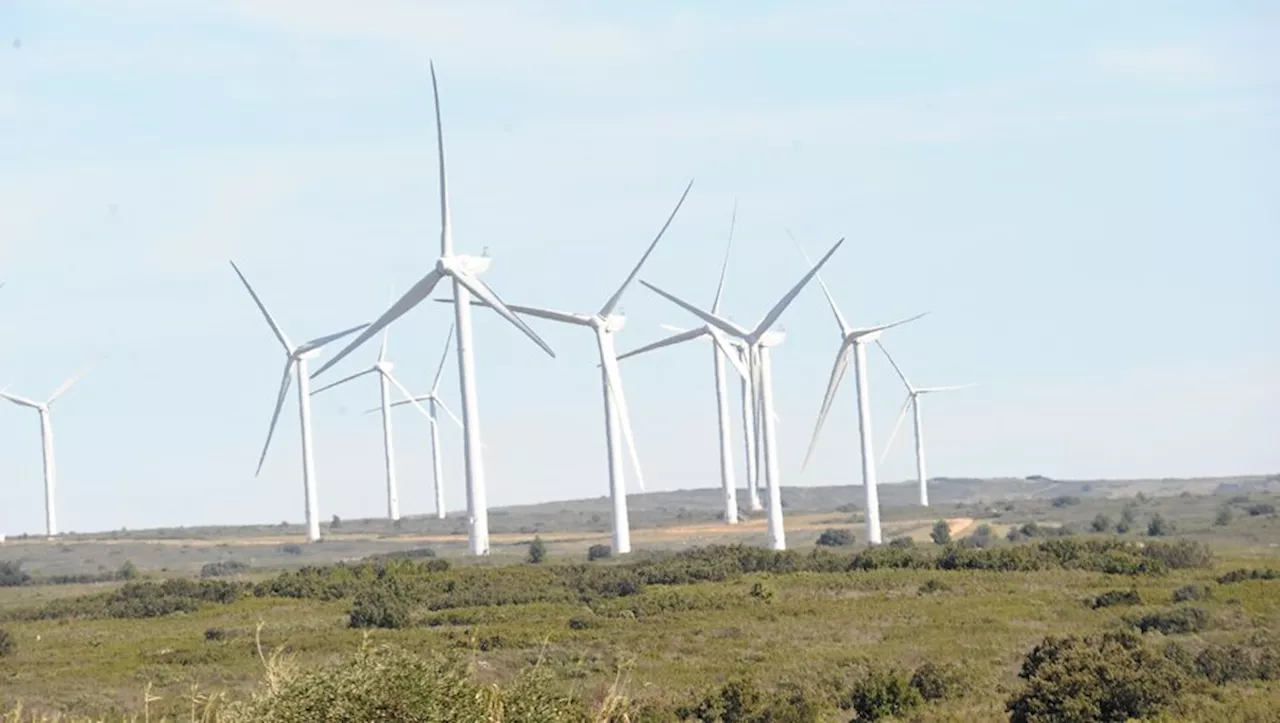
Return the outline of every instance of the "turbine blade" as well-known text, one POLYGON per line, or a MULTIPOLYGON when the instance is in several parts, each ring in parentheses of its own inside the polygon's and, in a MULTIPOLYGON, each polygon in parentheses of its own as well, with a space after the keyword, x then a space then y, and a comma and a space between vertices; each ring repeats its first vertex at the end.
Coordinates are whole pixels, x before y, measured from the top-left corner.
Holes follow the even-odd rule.
POLYGON ((40 404, 32 400, 19 396, 0 391, 0 396, 18 405, 38 409, 40 408, 40 404))
POLYGON ((431 394, 435 394, 438 390, 441 379, 449 353, 454 332, 454 323, 451 323, 446 338, 446 342, 441 357, 431 388, 431 394))
POLYGON ((898 432, 905 418, 912 400, 913 395, 910 391, 906 398, 890 434, 886 442, 885 447, 880 460, 880 464, 883 464, 889 453, 898 432))
POLYGON ((291 385, 293 370, 294 360, 291 356, 287 361, 277 398, 268 432, 262 451, 255 475, 255 477, 259 475, 263 465, 284 403, 291 385))
POLYGON ((329 360, 310 376, 314 378, 338 362, 427 297, 444 276, 438 269, 433 269, 375 321, 364 328, 363 332, 334 357, 329 360))
POLYGON ((877 345, 889 361, 892 367, 907 389, 909 393, 915 390, 884 345, 877 338, 876 343, 877 345))
POLYGON ((839 248, 844 243, 845 239, 841 238, 833 246, 819 261, 769 312, 752 333, 756 338, 767 332, 810 280, 816 275, 820 269, 839 248))
POLYGON ((693 179, 691 179, 676 205, 662 227, 636 265, 617 290, 601 309, 599 313, 600 317, 608 317, 617 306, 624 292, 637 275, 643 265, 665 233, 683 204, 693 184, 693 179))
POLYGON ((324 391, 339 386, 348 382, 378 371, 378 369, 370 368, 324 386, 311 392, 312 397, 324 391))
MULTIPOLYGON (((388 349, 389 337, 389 329, 384 329, 382 337, 377 360, 383 363, 386 359, 388 349)), ((389 295, 387 303, 389 307, 395 300, 394 286, 393 284, 389 290, 389 295)))
POLYGON ((802 466, 802 470, 807 467, 817 443, 820 433, 833 402, 840 383, 846 371, 850 355, 853 350, 853 342, 845 341, 842 345, 834 364, 829 382, 808 448, 802 466))
POLYGON ((749 371, 735 350, 731 348, 721 332, 707 327, 709 332, 717 349, 729 363, 730 363, 743 379, 748 379, 750 375, 749 371))
POLYGON ((736 225, 737 199, 735 199, 732 212, 730 228, 723 262, 716 292, 711 309, 711 313, 719 313, 727 274, 727 270, 732 249, 734 232, 736 225))
MULTIPOLYGON (((585 326, 589 325, 592 317, 586 314, 565 312, 534 307, 508 304, 507 308, 518 314, 537 317, 548 320, 585 326)), ((473 301, 472 305, 477 307, 492 308, 491 304, 480 301, 473 301)), ((435 299, 438 303, 454 304, 456 300, 450 299, 435 299)))
POLYGON ((711 313, 706 312, 687 302, 641 279, 642 284, 665 298, 697 316, 704 321, 723 330, 730 335, 741 338, 749 335, 749 331, 734 323, 711 313))
POLYGON ((433 396, 434 400, 437 405, 446 412, 447 415, 452 418, 460 429, 464 429, 465 426, 460 418, 437 396, 433 396))
POLYGON ((448 199, 445 154, 444 147, 438 85, 433 60, 430 65, 436 126, 440 196, 441 220, 441 257, 449 257, 452 253, 451 219, 448 199))
MULTIPOLYGON (((837 306, 832 294, 819 274, 817 280, 822 290, 830 308, 842 332, 847 334, 850 328, 837 306)), ((790 231, 786 230, 787 234, 795 244, 805 262, 811 265, 812 261, 800 243, 790 231)))
POLYGON ((627 352, 616 357, 618 361, 631 357, 646 353, 657 349, 695 339, 707 334, 709 328, 705 327, 695 329, 681 332, 649 344, 627 352))
POLYGON ((406 397, 406 401, 411 404, 424 414, 428 419, 434 419, 429 411, 420 404, 417 397, 413 395, 391 374, 383 371, 383 375, 406 397))
POLYGON ((636 475, 637 484, 641 492, 645 490, 641 467, 631 426, 628 409, 623 391, 617 359, 612 350, 605 351, 602 347, 602 361, 609 384, 606 392, 611 395, 620 425, 636 475))
POLYGON ((549 345, 544 341, 498 297, 496 293, 482 281, 478 278, 462 272, 456 272, 455 279, 488 305, 523 332, 553 358, 555 354, 549 345))
POLYGON ((274 319, 269 313, 264 304, 251 286, 234 261, 230 261, 233 269, 249 293, 275 335, 285 349, 286 353, 292 353, 293 347, 291 343, 283 331, 274 319))
POLYGON ((929 393, 958 390, 970 388, 978 386, 976 383, 968 383, 967 384, 944 386, 922 388, 915 391, 918 393, 929 393))
POLYGON ((320 337, 309 341, 302 345, 299 351, 307 351, 321 348, 331 342, 349 335, 355 332, 366 328, 370 326, 367 322, 338 332, 320 337))
POLYGON ((928 315, 931 312, 924 312, 881 325, 853 330, 851 333, 856 333, 863 335, 870 333, 883 331, 895 327, 900 326, 928 315))
POLYGON ((684 327, 680 327, 666 324, 662 324, 658 326, 665 330, 678 333, 688 330, 684 327))
POLYGON ((92 369, 100 363, 105 357, 100 357, 88 364, 80 371, 62 383, 53 393, 46 404, 51 404, 67 391, 80 379, 92 369))
MULTIPOLYGON (((411 404, 415 402, 420 402, 427 401, 432 397, 429 395, 422 395, 424 396, 419 396, 394 402, 389 405, 390 408, 411 404)), ((381 407, 375 407, 366 411, 365 413, 373 413, 381 410, 381 407)))

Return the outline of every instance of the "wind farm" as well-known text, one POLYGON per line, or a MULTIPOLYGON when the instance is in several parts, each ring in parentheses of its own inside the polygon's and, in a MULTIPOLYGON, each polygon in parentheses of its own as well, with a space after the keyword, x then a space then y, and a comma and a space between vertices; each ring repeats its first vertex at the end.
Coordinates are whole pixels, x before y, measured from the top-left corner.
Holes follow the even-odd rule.
POLYGON ((1280 182, 1266 91, 1275 82, 1261 9, 1113 8, 1104 29, 1060 8, 789 6, 474 8, 380 0, 368 5, 261 3, 52 7, 1 15, 15 27, 0 75, 0 130, 10 143, 0 181, 0 723, 419 721, 426 723, 695 723, 1265 721, 1280 707, 1280 517, 1273 237, 1280 228, 1265 189, 1280 182), (1185 344, 1186 329, 1213 329, 1212 343, 1185 344))

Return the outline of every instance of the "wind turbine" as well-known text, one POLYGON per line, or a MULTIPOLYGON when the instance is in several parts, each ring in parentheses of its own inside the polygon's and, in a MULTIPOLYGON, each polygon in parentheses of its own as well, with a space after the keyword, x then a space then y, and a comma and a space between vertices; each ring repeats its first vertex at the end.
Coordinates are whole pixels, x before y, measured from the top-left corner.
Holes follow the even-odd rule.
POLYGON ((491 260, 488 256, 474 257, 454 253, 446 177, 446 169, 437 79, 433 62, 431 68, 439 165, 441 218, 440 253, 432 270, 428 273, 345 348, 314 374, 322 373, 428 297, 437 285, 446 278, 451 279, 455 304, 456 342, 464 427, 464 451, 469 525, 470 551, 475 555, 487 555, 489 551, 488 519, 478 403, 476 398, 475 367, 470 302, 472 293, 491 306, 554 358, 554 352, 525 322, 515 315, 478 276, 489 267, 491 260))
MULTIPOLYGON (((712 341, 717 414, 720 467, 725 519, 728 524, 738 524, 737 492, 732 459, 732 446, 725 366, 726 359, 737 368, 743 379, 744 406, 748 397, 749 371, 739 359, 739 350, 729 348, 730 342, 714 326, 706 325, 692 330, 663 327, 678 332, 674 335, 618 356, 619 360, 708 335, 712 341)), ((732 243, 733 228, 737 218, 735 207, 719 281, 710 313, 719 314, 732 243)), ((754 444, 749 435, 755 430, 749 430, 748 435, 748 487, 754 494, 754 444)), ((753 494, 754 509, 759 509, 758 495, 753 494)), ((744 415, 744 425, 749 429, 755 421, 747 422, 744 415)))
MULTIPOLYGON (((437 519, 446 519, 446 511, 444 495, 441 450, 438 420, 438 410, 443 409, 462 429, 463 423, 448 407, 439 396, 439 387, 449 349, 448 338, 430 391, 427 395, 410 398, 392 403, 390 407, 412 404, 427 417, 431 431, 431 446, 433 462, 433 477, 435 506, 437 519), (420 404, 425 401, 429 406, 424 409, 420 404)), ((365 413, 371 413, 380 409, 375 407, 365 413)), ((452 338, 453 330, 451 326, 448 337, 452 338)))
POLYGON ((809 281, 844 242, 842 237, 822 258, 768 313, 754 329, 747 329, 715 314, 704 311, 645 281, 640 282, 650 289, 697 316, 726 334, 743 341, 755 362, 749 367, 753 377, 753 388, 759 390, 760 405, 756 413, 761 425, 768 498, 768 535, 770 549, 785 550, 785 533, 783 524, 781 500, 781 485, 777 447, 769 348, 781 343, 784 333, 770 330, 772 326, 809 281))
MULTIPOLYGON (((865 491, 867 535, 869 544, 880 544, 882 540, 879 513, 877 481, 873 447, 868 384, 866 370, 866 343, 877 340, 884 331, 925 316, 928 312, 882 325, 855 329, 848 324, 839 310, 829 290, 819 275, 818 281, 839 326, 842 340, 802 468, 807 466, 852 352, 854 359, 858 401, 858 414, 860 434, 861 468, 865 491)), ((801 254, 808 260, 807 254, 800 248, 801 254)))
POLYGON ((300 417, 305 511, 308 539, 313 542, 320 540, 319 514, 316 488, 311 424, 310 381, 307 371, 309 360, 319 355, 325 345, 369 326, 364 324, 320 337, 296 346, 290 341, 235 263, 231 262, 232 267, 250 295, 285 351, 287 358, 267 436, 255 474, 260 474, 281 412, 295 373, 298 377, 298 396, 300 417))
POLYGON ((6 392, 7 388, 0 390, 0 396, 15 404, 37 410, 41 427, 45 496, 46 526, 47 536, 51 538, 58 534, 57 529, 55 498, 56 474, 53 434, 50 417, 50 410, 53 404, 96 364, 99 359, 62 383, 53 393, 47 401, 39 402, 6 392))
POLYGON ((929 507, 928 490, 928 481, 926 470, 920 408, 920 397, 927 394, 963 389, 975 386, 974 384, 969 384, 935 387, 914 387, 907 378, 883 344, 878 339, 877 344, 890 363, 907 390, 907 395, 885 447, 881 460, 881 465, 887 456, 910 406, 913 413, 916 458, 920 505, 929 507))
POLYGON ((613 550, 617 555, 631 552, 628 514, 622 454, 619 444, 620 437, 625 441, 636 476, 637 485, 643 490, 643 479, 622 385, 614 337, 625 325, 626 316, 617 310, 621 298, 671 224, 694 184, 691 180, 669 216, 638 262, 619 287, 598 311, 593 313, 571 313, 526 306, 508 305, 509 309, 520 314, 591 329, 596 337, 602 372, 602 392, 605 410, 605 431, 610 492, 613 511, 613 550))
POLYGON ((384 458, 386 475, 387 511, 389 520, 396 521, 400 519, 399 504, 394 460, 393 436, 390 412, 390 385, 394 385, 407 397, 412 396, 408 391, 392 374, 394 364, 386 360, 388 332, 384 331, 376 362, 369 368, 310 392, 313 396, 351 381, 372 374, 378 374, 384 437, 384 458))

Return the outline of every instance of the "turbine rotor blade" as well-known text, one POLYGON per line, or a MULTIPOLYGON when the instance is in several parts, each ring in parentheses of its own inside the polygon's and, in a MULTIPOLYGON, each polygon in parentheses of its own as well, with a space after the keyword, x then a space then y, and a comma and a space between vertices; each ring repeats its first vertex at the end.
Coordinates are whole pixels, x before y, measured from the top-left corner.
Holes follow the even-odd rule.
POLYGON ((298 350, 300 353, 321 348, 335 340, 339 339, 366 328, 371 325, 364 323, 335 333, 316 338, 305 343, 298 350))
POLYGON ((944 386, 920 388, 914 391, 921 394, 928 393, 950 391, 971 388, 978 386, 976 383, 967 383, 967 384, 944 386))
POLYGON ((853 350, 853 342, 844 341, 836 358, 810 443, 807 450, 802 466, 802 470, 807 467, 832 404, 841 381, 846 371, 850 356, 853 350))
POLYGON ((86 374, 100 363, 106 357, 99 357, 85 366, 78 372, 70 378, 63 382, 52 394, 46 404, 47 405, 51 404, 67 391, 86 374))
MULTIPOLYGON (((548 320, 585 326, 591 325, 592 316, 585 314, 559 311, 527 306, 508 304, 507 308, 520 315, 532 316, 548 320)), ((491 304, 480 301, 473 301, 472 306, 487 308, 493 308, 491 304)), ((454 299, 435 299, 438 303, 455 304, 454 299)))
POLYGON ((664 324, 660 324, 659 327, 665 330, 678 333, 683 332, 688 330, 684 327, 680 327, 672 325, 664 324))
POLYGON ((624 394, 620 377, 620 371, 616 357, 611 349, 606 352, 602 347, 602 361, 608 381, 608 387, 606 391, 611 397, 636 475, 636 482, 641 491, 645 490, 642 472, 629 417, 629 413, 624 394))
POLYGON ((259 475, 263 466, 283 406, 291 385, 293 372, 294 360, 291 356, 287 361, 277 398, 268 432, 255 473, 255 477, 259 475))
MULTIPOLYGON (((837 306, 832 294, 819 273, 818 273, 817 280, 832 312, 837 322, 843 333, 847 333, 850 328, 837 306)), ((791 233, 789 229, 784 230, 795 244, 805 262, 812 265, 812 261, 796 237, 791 233)))
POLYGON ((731 216, 731 221, 726 249, 716 292, 711 309, 712 313, 719 314, 726 279, 728 266, 733 244, 733 238, 736 225, 737 200, 735 199, 731 216))
POLYGON ((390 373, 386 372, 382 372, 383 376, 389 381, 406 397, 406 401, 415 407, 429 419, 434 419, 430 412, 419 403, 418 398, 413 395, 390 373))
POLYGON ((876 342, 877 345, 889 361, 892 367, 907 389, 909 393, 915 390, 901 369, 881 341, 877 339, 876 342))
POLYGON ((455 272, 454 278, 481 300, 518 328, 543 349, 549 355, 554 358, 555 354, 549 345, 544 341, 498 297, 494 291, 478 278, 462 272, 455 272))
POLYGON ((434 288, 445 276, 439 269, 433 269, 376 320, 365 327, 362 333, 335 356, 322 365, 311 377, 315 377, 334 365, 379 332, 415 306, 428 296, 434 288))
POLYGON ((886 442, 885 447, 880 460, 880 464, 883 464, 889 453, 898 432, 905 418, 914 395, 909 392, 900 411, 893 428, 886 442))
POLYGON ((446 412, 449 417, 452 418, 460 429, 465 429, 465 426, 460 418, 437 396, 432 395, 432 398, 437 405, 446 412))
POLYGON ((434 65, 432 60, 430 65, 436 126, 440 196, 441 222, 441 256, 446 257, 452 254, 451 220, 448 199, 445 156, 438 86, 434 65))
POLYGON ((32 408, 39 409, 41 405, 35 401, 16 395, 10 394, 6 392, 0 391, 0 396, 18 405, 32 408))
POLYGON ((702 327, 696 329, 684 331, 649 344, 627 352, 616 357, 618 361, 631 357, 646 353, 660 348, 681 343, 698 338, 708 333, 708 327, 702 327))
POLYGON ((900 326, 928 315, 931 313, 926 311, 918 314, 891 322, 870 327, 855 329, 850 331, 851 334, 862 335, 883 331, 900 326))
POLYGON ((294 348, 289 340, 281 328, 270 314, 261 300, 235 263, 231 261, 233 269, 249 293, 275 335, 285 349, 286 352, 291 353, 294 348))
POLYGON ((676 205, 662 227, 636 265, 618 289, 600 310, 599 316, 608 317, 617 306, 624 292, 637 275, 643 265, 665 233, 679 211, 693 185, 693 179, 691 179, 676 205))
POLYGON ((672 302, 683 308, 701 319, 705 322, 718 328, 733 336, 741 338, 748 336, 750 332, 746 329, 732 322, 711 313, 706 312, 691 304, 641 279, 640 283, 672 302))
POLYGON ((722 332, 706 327, 712 338, 713 342, 721 354, 730 363, 743 379, 747 379, 751 376, 747 367, 742 361, 736 351, 730 347, 722 332))
POLYGON ((311 392, 312 397, 324 391, 339 386, 348 382, 368 375, 379 371, 374 368, 370 368, 324 386, 317 389, 311 392))
POLYGON ((438 390, 450 349, 455 327, 454 323, 451 323, 446 338, 446 342, 441 357, 431 388, 431 394, 435 394, 438 390))
POLYGON ((818 274, 819 270, 840 247, 846 239, 840 238, 833 246, 819 261, 770 311, 751 334, 753 338, 758 338, 768 331, 794 299, 813 277, 818 274))

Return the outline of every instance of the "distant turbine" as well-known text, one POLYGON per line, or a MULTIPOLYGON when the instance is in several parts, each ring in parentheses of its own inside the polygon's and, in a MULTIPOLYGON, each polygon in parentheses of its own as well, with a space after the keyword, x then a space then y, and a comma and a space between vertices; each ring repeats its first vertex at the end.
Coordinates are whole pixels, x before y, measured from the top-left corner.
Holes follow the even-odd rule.
POLYGON ((929 507, 928 488, 928 480, 926 469, 920 407, 920 397, 926 394, 970 388, 976 385, 970 384, 936 387, 914 387, 909 381, 882 343, 877 340, 878 345, 907 389, 907 395, 885 447, 881 460, 882 465, 892 446, 910 405, 913 413, 916 458, 920 505, 929 507))
MULTIPOLYGON (((463 429, 463 423, 448 407, 439 396, 439 387, 449 349, 448 343, 453 334, 453 330, 451 326, 435 377, 430 391, 427 395, 415 397, 392 403, 390 407, 412 404, 428 418, 431 432, 431 447, 433 462, 433 476, 435 507, 437 519, 446 519, 446 513, 442 464, 442 454, 439 435, 438 412, 441 408, 463 429), (420 404, 427 401, 428 406, 425 410, 420 404)), ((365 412, 370 413, 379 410, 376 408, 365 412)))
MULTIPOLYGON (((719 456, 725 520, 729 524, 738 524, 737 492, 732 459, 732 446, 725 367, 726 358, 738 369, 744 382, 744 402, 746 398, 747 381, 750 377, 747 369, 739 360, 737 350, 728 348, 729 341, 718 330, 708 324, 696 329, 688 330, 664 327, 677 331, 675 335, 644 346, 619 356, 620 360, 692 339, 707 336, 712 340, 718 430, 719 456)), ((711 310, 714 315, 719 313, 732 244, 733 228, 737 216, 735 208, 719 282, 711 310)), ((754 464, 749 469, 748 488, 754 492, 754 464)), ((758 510, 758 496, 753 496, 756 504, 758 510)), ((749 454, 754 454, 753 445, 749 454)))
MULTIPOLYGON (((631 552, 625 482, 619 436, 625 440, 636 475, 637 486, 643 491, 643 479, 622 385, 614 337, 625 325, 626 317, 617 308, 621 298, 659 242, 679 211, 693 184, 691 180, 669 216, 636 265, 600 310, 593 313, 571 313, 526 306, 509 305, 509 309, 519 314, 590 328, 596 336, 602 372, 602 393, 605 411, 605 431, 610 491, 613 513, 613 550, 617 555, 631 552)), ((442 299, 447 304, 453 300, 442 299)))
POLYGON ((295 347, 274 319, 235 263, 230 263, 285 351, 287 359, 268 432, 255 474, 260 474, 267 453, 284 403, 287 396, 295 373, 298 377, 298 396, 300 417, 305 511, 308 539, 313 542, 320 540, 319 514, 315 479, 312 443, 310 396, 309 390, 310 378, 307 373, 308 361, 321 353, 325 345, 367 327, 365 323, 342 331, 317 338, 295 347))
POLYGON ((311 392, 312 396, 370 374, 378 374, 384 437, 384 457, 386 476, 387 510, 388 518, 393 521, 398 521, 400 517, 394 458, 393 436, 390 412, 389 384, 396 386, 407 398, 412 396, 408 391, 392 374, 394 364, 386 360, 388 332, 384 331, 377 360, 370 368, 327 385, 311 392))
POLYGON ((62 383, 45 402, 38 402, 0 390, 0 396, 18 405, 37 410, 40 422, 42 439, 46 521, 46 531, 48 538, 58 535, 57 528, 55 500, 56 470, 54 452, 53 432, 50 419, 50 408, 58 398, 68 390, 85 374, 101 360, 99 359, 62 383))
POLYGON ((348 346, 315 373, 322 373, 428 297, 435 287, 447 277, 452 280, 457 335, 456 339, 464 428, 464 449, 468 505, 470 550, 473 555, 488 555, 490 547, 479 413, 476 395, 475 370, 470 301, 472 293, 491 306, 553 357, 555 353, 525 322, 515 315, 478 276, 490 266, 491 259, 454 254, 446 177, 446 169, 437 82, 433 62, 431 70, 435 108, 440 184, 441 230, 440 255, 431 270, 348 346))
POLYGON ((842 237, 821 259, 769 312, 755 328, 750 330, 712 313, 707 312, 644 281, 644 285, 729 335, 743 341, 755 360, 751 369, 755 382, 752 387, 759 390, 760 405, 757 416, 761 425, 768 497, 768 533, 770 549, 785 550, 785 534, 782 515, 780 470, 777 451, 775 417, 773 409, 772 377, 768 349, 781 342, 784 333, 771 331, 772 326, 809 281, 844 242, 842 237))
MULTIPOLYGON (((883 331, 920 318, 928 312, 883 325, 858 329, 850 327, 839 310, 829 290, 819 275, 818 281, 840 328, 842 341, 802 467, 806 467, 812 455, 821 430, 847 366, 851 350, 855 361, 855 375, 857 387, 862 477, 865 491, 867 536, 869 544, 880 544, 882 540, 879 512, 877 481, 873 447, 868 384, 867 380, 865 343, 878 339, 883 331)), ((802 248, 800 253, 808 260, 802 248)))

